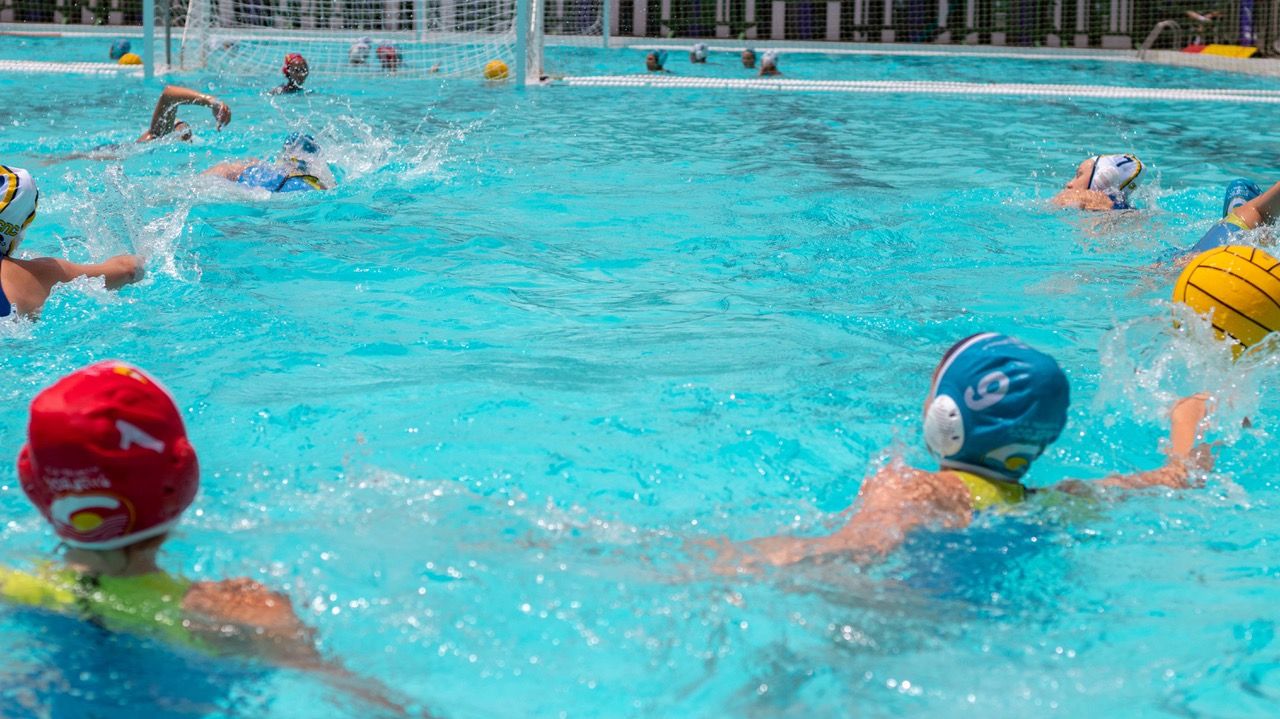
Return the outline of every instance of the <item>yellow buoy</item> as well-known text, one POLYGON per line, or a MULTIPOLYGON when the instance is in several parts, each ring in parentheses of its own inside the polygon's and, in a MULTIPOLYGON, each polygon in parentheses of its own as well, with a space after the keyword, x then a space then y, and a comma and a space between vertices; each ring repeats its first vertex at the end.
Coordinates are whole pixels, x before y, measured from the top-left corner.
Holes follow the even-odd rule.
POLYGON ((485 66, 483 72, 485 78, 489 80, 500 80, 507 79, 509 75, 508 66, 501 60, 496 59, 488 62, 485 66))

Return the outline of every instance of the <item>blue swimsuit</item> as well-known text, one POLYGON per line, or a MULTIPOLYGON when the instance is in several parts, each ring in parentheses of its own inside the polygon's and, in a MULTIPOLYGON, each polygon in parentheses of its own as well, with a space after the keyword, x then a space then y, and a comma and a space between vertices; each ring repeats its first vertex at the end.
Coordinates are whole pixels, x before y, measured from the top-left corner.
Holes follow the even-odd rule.
MULTIPOLYGON (((4 294, 2 285, 0 285, 0 317, 8 316, 12 311, 12 305, 4 294)), ((3 258, 0 258, 0 269, 3 265, 3 258)))
POLYGON ((318 178, 312 175, 299 173, 295 174, 287 174, 285 170, 276 165, 254 164, 245 168, 237 179, 237 183, 250 187, 265 189, 271 192, 288 192, 324 189, 318 178))

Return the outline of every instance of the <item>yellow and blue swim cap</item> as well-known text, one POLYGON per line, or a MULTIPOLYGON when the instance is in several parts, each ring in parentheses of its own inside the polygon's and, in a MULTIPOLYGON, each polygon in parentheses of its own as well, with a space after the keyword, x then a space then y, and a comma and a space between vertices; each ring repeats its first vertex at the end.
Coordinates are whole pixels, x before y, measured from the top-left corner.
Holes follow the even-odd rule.
POLYGON ((960 341, 948 351, 935 371, 925 411, 924 430, 926 443, 943 468, 967 471, 998 481, 1018 481, 1025 475, 1031 463, 1058 438, 1065 424, 1069 398, 1068 379, 1053 358, 1010 337, 994 333, 981 333, 960 341))

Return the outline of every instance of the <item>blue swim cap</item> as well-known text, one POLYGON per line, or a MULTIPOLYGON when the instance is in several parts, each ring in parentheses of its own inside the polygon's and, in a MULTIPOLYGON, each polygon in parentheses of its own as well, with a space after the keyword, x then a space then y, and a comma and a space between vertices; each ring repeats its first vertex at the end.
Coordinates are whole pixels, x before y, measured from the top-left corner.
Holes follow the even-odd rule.
POLYGON ((1245 178, 1237 178, 1227 185, 1225 194, 1222 214, 1224 218, 1236 209, 1259 196, 1262 192, 1257 184, 1245 178))
POLYGON ((112 43, 110 47, 109 56, 111 60, 117 60, 131 51, 131 44, 129 40, 125 39, 118 39, 112 43))
POLYGON ((943 468, 967 471, 1000 481, 1019 481, 1031 464, 1059 436, 1065 424, 1069 398, 1069 381, 1054 359, 1008 336, 985 332, 962 340, 949 350, 935 372, 925 412, 924 425, 926 443, 943 468))
POLYGON ((320 153, 320 148, 314 137, 309 134, 294 132, 286 137, 283 147, 286 154, 303 154, 314 155, 320 153))

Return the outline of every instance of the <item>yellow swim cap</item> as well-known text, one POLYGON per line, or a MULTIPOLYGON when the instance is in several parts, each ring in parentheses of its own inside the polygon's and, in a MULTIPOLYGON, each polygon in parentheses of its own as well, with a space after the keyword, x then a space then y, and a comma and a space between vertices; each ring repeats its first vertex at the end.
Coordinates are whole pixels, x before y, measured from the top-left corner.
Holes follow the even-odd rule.
POLYGON ((142 60, 139 55, 132 53, 126 53, 119 58, 118 63, 122 65, 142 65, 142 60))
POLYGON ((1220 336, 1232 339, 1240 344, 1236 354, 1256 344, 1273 331, 1280 330, 1280 261, 1260 249, 1243 246, 1224 246, 1207 251, 1196 257, 1183 271, 1174 287, 1173 301, 1187 305, 1201 315, 1208 314, 1214 328, 1220 336))
POLYGON ((500 80, 507 79, 509 75, 508 66, 501 60, 495 59, 486 64, 483 71, 484 77, 489 80, 500 80))

